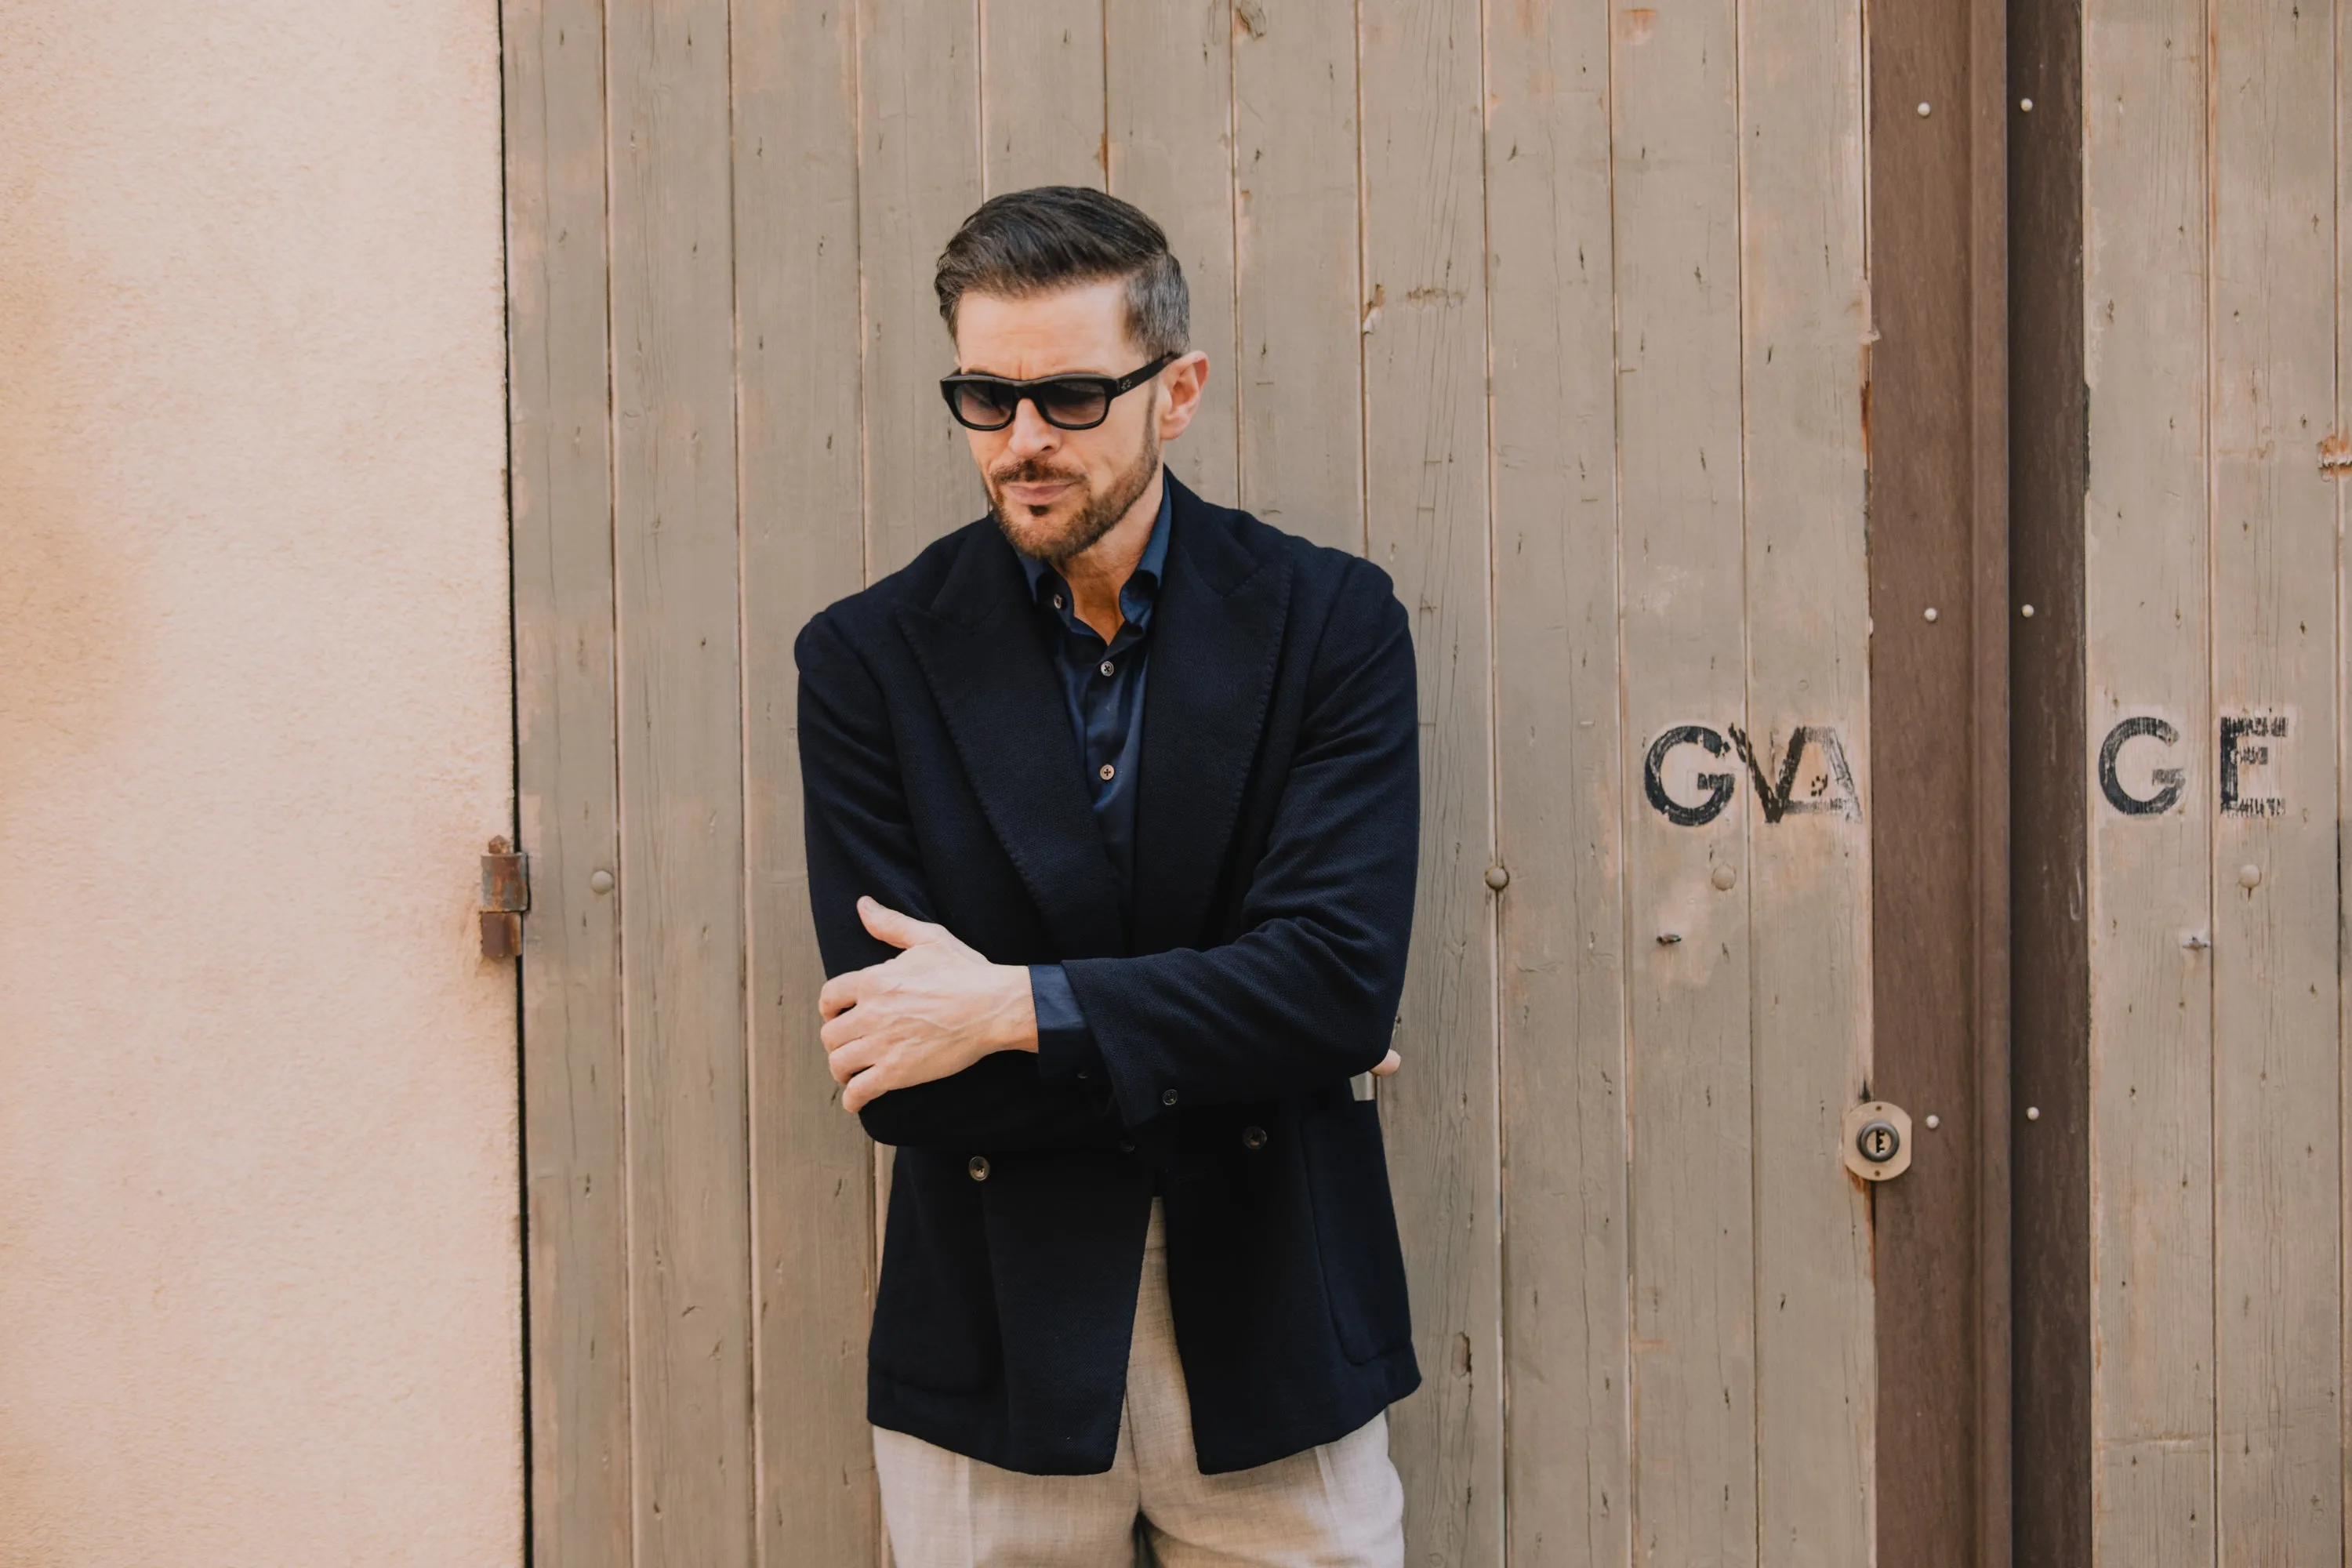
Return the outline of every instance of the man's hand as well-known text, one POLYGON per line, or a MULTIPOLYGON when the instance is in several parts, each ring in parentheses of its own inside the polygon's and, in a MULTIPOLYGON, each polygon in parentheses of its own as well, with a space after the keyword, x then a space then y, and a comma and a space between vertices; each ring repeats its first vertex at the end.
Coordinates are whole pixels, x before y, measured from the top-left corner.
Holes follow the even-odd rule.
POLYGON ((887 909, 871 898, 859 898, 856 910, 868 932, 903 952, 881 964, 835 976, 820 992, 821 1038, 828 1051, 831 1074, 844 1087, 841 1106, 853 1114, 885 1091, 950 1077, 997 1050, 1036 1048, 1035 1016, 1026 968, 991 963, 943 928, 887 909))

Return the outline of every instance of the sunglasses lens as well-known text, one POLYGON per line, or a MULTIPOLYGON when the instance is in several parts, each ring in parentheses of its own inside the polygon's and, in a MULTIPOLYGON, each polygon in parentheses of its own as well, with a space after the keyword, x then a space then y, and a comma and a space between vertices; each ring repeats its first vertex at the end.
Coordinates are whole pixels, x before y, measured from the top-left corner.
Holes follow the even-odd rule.
POLYGON ((1108 414, 1108 401, 1106 386, 1096 381, 1076 381, 1045 384, 1034 390, 1040 411, 1049 423, 1065 427, 1087 427, 1101 423, 1108 414))
POLYGON ((1001 427, 1011 421, 1013 412, 1013 400, 1008 390, 982 384, 957 384, 954 393, 954 408, 959 419, 969 426, 985 429, 1001 427))

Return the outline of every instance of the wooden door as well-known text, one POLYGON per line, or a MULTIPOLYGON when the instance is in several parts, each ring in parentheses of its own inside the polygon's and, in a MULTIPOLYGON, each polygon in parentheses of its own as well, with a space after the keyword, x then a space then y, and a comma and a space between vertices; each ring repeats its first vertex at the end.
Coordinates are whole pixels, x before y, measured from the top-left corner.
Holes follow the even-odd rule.
POLYGON ((2001 1378, 2000 1208, 2002 729, 1998 233, 1982 185, 2000 123, 1981 5, 1948 4, 1866 56, 1859 0, 1710 0, 1690 6, 1419 0, 506 0, 520 788, 535 891, 523 968, 535 1553, 561 1564, 857 1564, 882 1552, 861 1397, 876 1239, 872 1153, 823 1072, 799 846, 790 640, 804 618, 980 511, 979 489, 931 385, 952 362, 929 289, 938 247, 986 194, 1051 180, 1108 185, 1168 226, 1213 365, 1208 407, 1169 458, 1202 492, 1383 565, 1412 616, 1421 665, 1425 839, 1397 1078, 1381 1094, 1425 1385, 1392 1413, 1414 1563, 1767 1564, 1991 1562, 2001 1378), (1844 1167, 1845 1114, 1876 1094, 1917 1118, 1912 1172, 1874 1190, 1844 1167), (1949 100, 1945 119, 1888 117, 1914 95, 1949 100), (1890 279, 1881 255, 1946 259, 1890 279))

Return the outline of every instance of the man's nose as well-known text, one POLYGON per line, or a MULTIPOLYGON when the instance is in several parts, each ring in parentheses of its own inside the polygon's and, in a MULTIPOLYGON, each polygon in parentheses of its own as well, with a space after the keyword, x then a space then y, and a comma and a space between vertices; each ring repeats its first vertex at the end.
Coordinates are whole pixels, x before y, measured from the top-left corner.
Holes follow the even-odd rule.
POLYGON ((1060 432, 1042 417, 1034 400, 1024 398, 1018 404, 1008 438, 1008 451, 1024 458, 1037 456, 1055 449, 1059 444, 1060 432))

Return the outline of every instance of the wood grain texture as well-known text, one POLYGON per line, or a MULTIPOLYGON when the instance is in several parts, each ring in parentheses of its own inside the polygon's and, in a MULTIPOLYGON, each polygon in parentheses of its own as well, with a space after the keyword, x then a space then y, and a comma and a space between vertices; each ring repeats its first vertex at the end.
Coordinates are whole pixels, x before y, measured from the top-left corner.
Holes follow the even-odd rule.
POLYGON ((1038 185, 1066 184, 1104 188, 1107 147, 1104 0, 979 0, 983 76, 981 89, 985 189, 990 196, 1038 185))
POLYGON ((1870 1097, 1872 1045, 1869 624, 1862 370, 1868 321, 1864 266, 1863 43, 1859 11, 1840 0, 1751 0, 1740 7, 1741 204, 1747 697, 1755 763, 1748 786, 1755 1229, 1757 1561, 1767 1565, 1868 1563, 1874 1544, 1875 1392, 1871 1195, 1834 1160, 1847 1108, 1870 1097))
MULTIPOLYGON (((1680 826, 1643 802, 1648 752, 1679 726, 1751 727, 1746 707, 1738 225, 1738 146, 1736 6, 1716 3, 1680 9, 1612 9, 1622 640, 1625 673, 1630 1106, 1635 1133, 1630 1179, 1636 1562, 1657 1566, 1754 1563, 1757 1552, 1753 1173, 1749 1039, 1752 973, 1747 900, 1711 885, 1717 867, 1748 883, 1747 811, 1734 799, 1709 820, 1680 826)), ((1710 785, 1690 773, 1737 776, 1737 758, 1683 744, 1663 759, 1668 797, 1691 805, 1709 798, 1710 785)))
POLYGON ((982 198, 979 44, 972 0, 861 0, 857 7, 860 111, 859 251, 863 274, 866 565, 869 581, 902 566, 927 542, 982 514, 986 504, 963 436, 940 400, 938 380, 956 366, 940 322, 932 284, 939 252, 982 198))
POLYGON ((2212 792, 2206 451, 2207 238, 2205 6, 2187 0, 2137 5, 2094 0, 2084 7, 2085 369, 2089 403, 2089 487, 2085 516, 2085 665, 2090 914, 2095 1546, 2098 1562, 2160 1566, 2212 1563, 2215 1552, 2211 965, 2206 950, 2183 943, 2210 938, 2210 855, 2212 792), (2179 803, 2154 816, 2124 815, 2105 797, 2096 763, 2104 740, 2122 719, 2159 716, 2179 734, 2178 745, 2137 738, 2118 761, 2135 796, 2153 795, 2152 767, 2181 769, 2179 803))
POLYGON ((1163 226, 1188 284, 1192 348, 1209 355, 1210 372, 1199 411, 1183 437, 1164 451, 1169 468, 1204 498, 1232 505, 1237 494, 1239 452, 1232 111, 1234 22, 1231 0, 1105 0, 1105 51, 1110 113, 1108 175, 1111 193, 1139 206, 1163 226))
MULTIPOLYGON (((2336 738, 2338 1053, 2352 1053, 2352 855, 2347 855, 2346 837, 2352 832, 2352 551, 2347 550, 2347 490, 2344 469, 2333 474, 2332 517, 2336 531, 2336 620, 2337 645, 2335 693, 2336 738)), ((2352 157, 2337 156, 2334 232, 2335 331, 2334 422, 2322 453, 2342 453, 2352 441, 2352 157)), ((2352 1168, 2341 1179, 2336 1234, 2342 1275, 2338 1282, 2339 1392, 2352 1382, 2352 1168)), ((2334 59, 2334 133, 2339 149, 2352 147, 2352 0, 2336 0, 2334 59)), ((2352 1072, 2339 1073, 2337 1135, 2339 1150, 2352 1153, 2352 1072)), ((2352 1465, 2347 1465, 2339 1489, 2339 1510, 2352 1522, 2352 1465)), ((2352 1409, 2346 1409, 2342 1439, 2347 1455, 2352 1455, 2352 1409)))
POLYGON ((2012 8, 2009 82, 2012 100, 2009 157, 2011 309, 2011 696, 2013 1105, 2035 1105, 2053 1136, 2013 1137, 2015 1560, 2018 1568, 2074 1568, 2092 1560, 2087 928, 2084 904, 2087 822, 2080 764, 2087 745, 2082 656, 2084 468, 2081 43, 2079 11, 2037 1, 2012 8))
POLYGON ((627 1226, 618 898, 594 893, 589 878, 617 867, 604 73, 601 7, 583 0, 509 0, 503 12, 509 215, 509 387, 520 843, 530 858, 534 898, 520 968, 529 1300, 530 1552, 540 1562, 619 1568, 632 1561, 627 1226))
POLYGON ((1273 525, 1328 545, 1360 552, 1364 547, 1364 439, 1359 330, 1377 304, 1360 270, 1356 8, 1353 0, 1234 0, 1233 17, 1239 422, 1241 450, 1237 502, 1273 525))
POLYGON ((1503 1458, 1493 900, 1484 879, 1493 857, 1486 331, 1480 26, 1476 0, 1371 0, 1361 10, 1366 279, 1386 310, 1363 337, 1369 555, 1391 574, 1413 626, 1420 679, 1422 825, 1420 873, 1398 1047, 1414 1066, 1382 1094, 1424 1389, 1394 1413, 1391 1446, 1405 1485, 1408 1555, 1423 1562, 1496 1562, 1502 1552, 1503 1458))
POLYGON ((617 606, 624 980, 628 1108, 636 1562, 644 1568, 731 1568, 753 1558, 743 891, 743 792, 737 614, 739 597, 727 10, 723 0, 642 0, 608 6, 613 229, 614 572, 617 606))
POLYGON ((1622 1566, 1631 1562, 1633 1526, 1629 1354, 1624 873, 1624 794, 1617 626, 1617 501, 1606 5, 1496 8, 1489 15, 1487 177, 1492 375, 1497 855, 1511 879, 1499 901, 1504 1324, 1508 1426, 1505 1458, 1509 1563, 1622 1566))
POLYGON ((864 518, 860 425, 856 40, 849 13, 829 0, 789 0, 789 4, 735 5, 731 39, 742 544, 741 551, 749 994, 751 1143, 760 1561, 772 1568, 812 1562, 845 1567, 876 1562, 881 1527, 865 1410, 864 1345, 871 1305, 876 1229, 869 1139, 841 1110, 816 1031, 822 969, 809 920, 796 742, 793 640, 809 616, 863 585, 864 518))
POLYGON ((2342 1200, 2336 802, 2335 482, 2317 468, 2335 403, 2333 16, 2290 1, 2218 7, 2212 61, 2211 431, 2213 679, 2221 792, 2212 823, 2214 1211, 2219 1558, 2228 1563, 2341 1562, 2344 1545, 2338 1228, 2342 1200))

